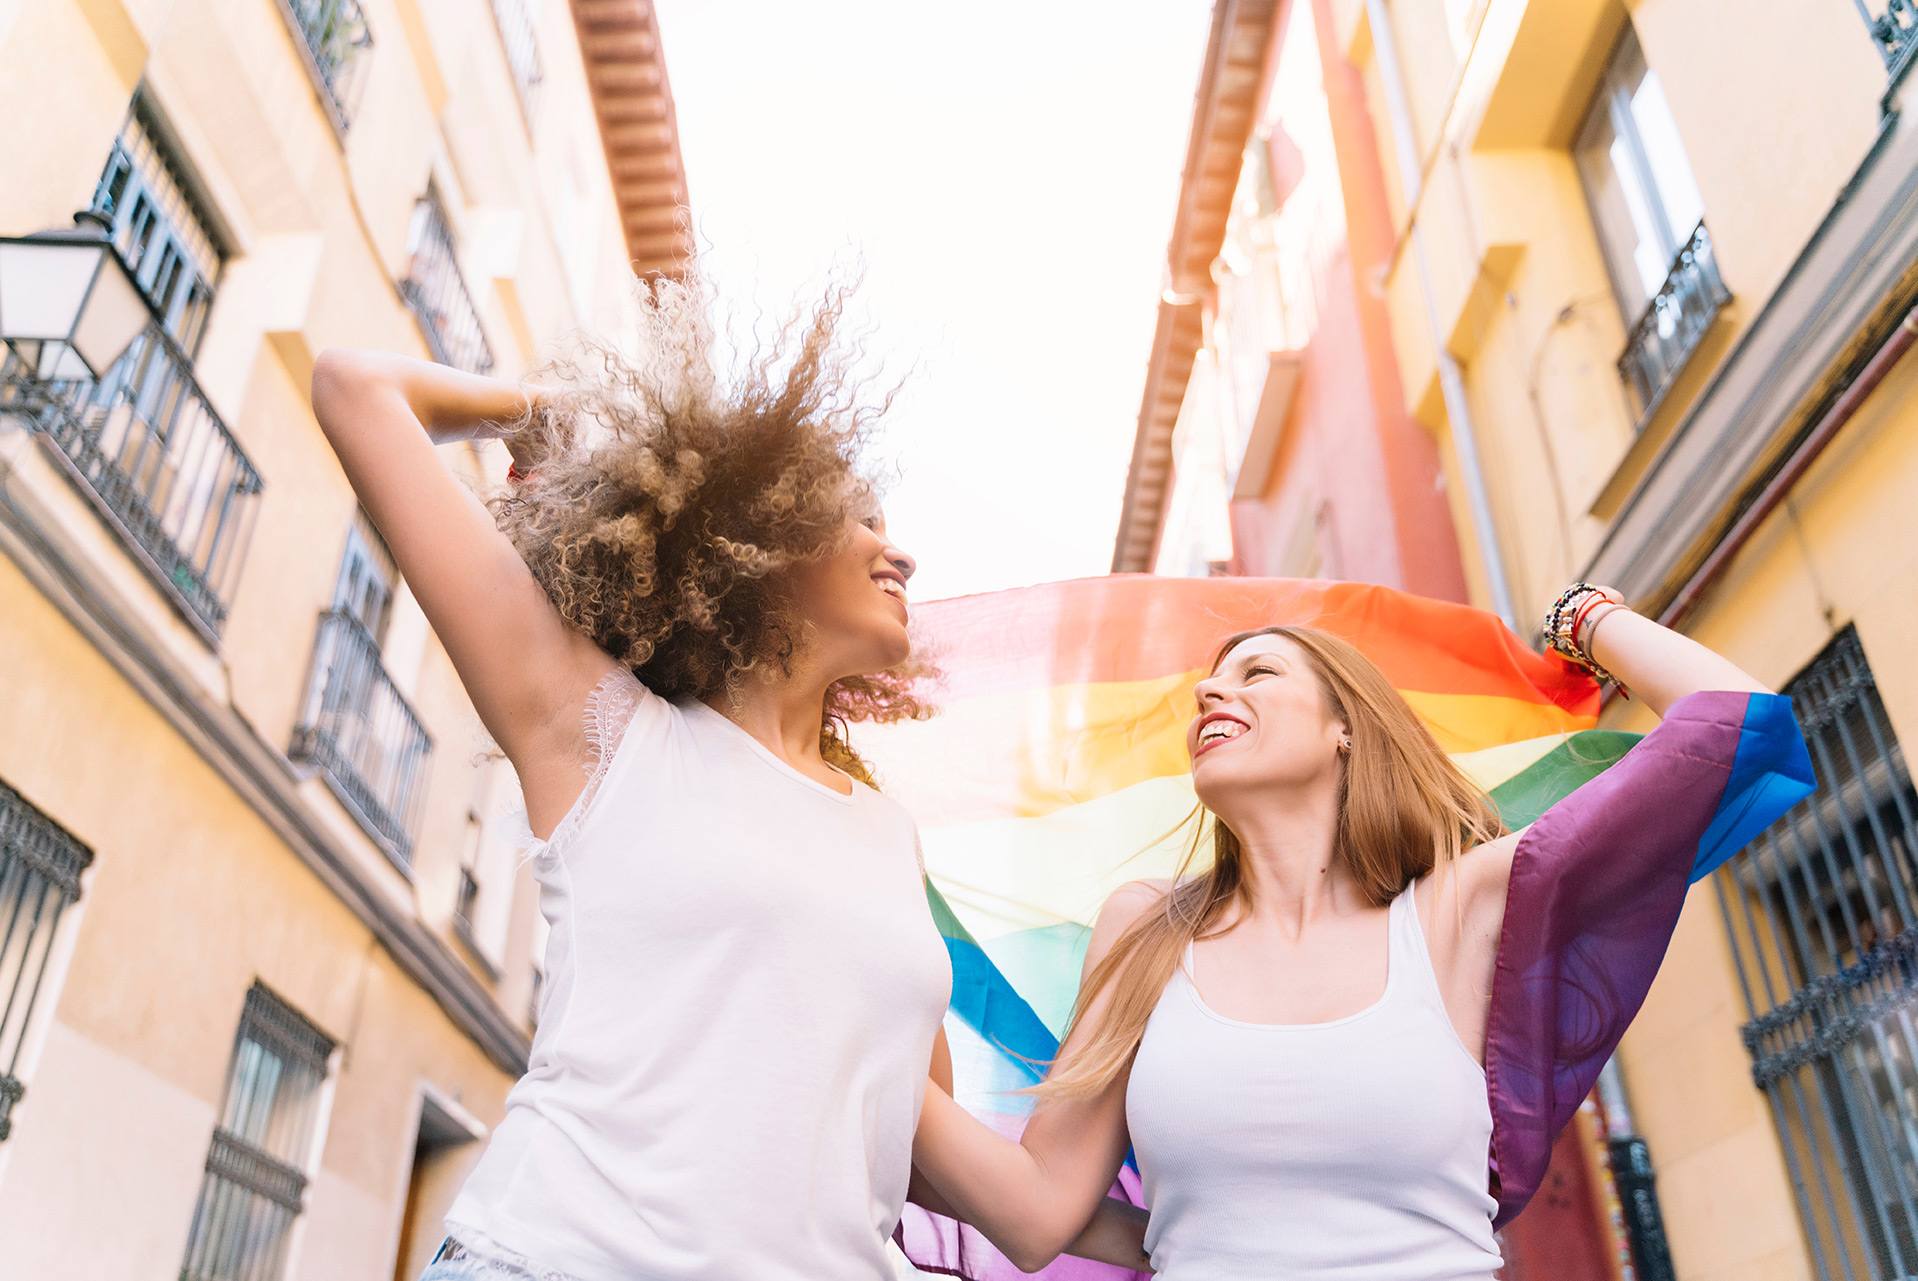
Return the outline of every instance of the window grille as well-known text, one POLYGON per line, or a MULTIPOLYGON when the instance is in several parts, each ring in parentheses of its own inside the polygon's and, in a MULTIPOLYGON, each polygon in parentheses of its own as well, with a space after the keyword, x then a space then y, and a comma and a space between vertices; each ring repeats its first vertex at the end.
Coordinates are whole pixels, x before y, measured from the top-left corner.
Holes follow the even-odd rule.
POLYGON ((399 282, 400 292, 415 316, 435 361, 476 374, 488 374, 495 363, 473 300, 459 267, 453 235, 438 191, 431 187, 416 205, 408 240, 409 265, 406 277, 399 282))
POLYGON ((350 125, 374 42, 360 0, 282 0, 282 13, 300 41, 300 50, 335 128, 344 133, 350 125))
POLYGON ((1886 66, 1889 80, 1896 84, 1918 51, 1918 0, 1883 0, 1881 12, 1874 14, 1868 0, 1853 0, 1864 20, 1886 66))
POLYGON ((334 791, 393 860, 408 869, 433 744, 415 710, 383 666, 381 648, 398 577, 389 551, 362 512, 349 532, 333 608, 320 616, 306 698, 288 753, 293 759, 319 764, 334 791))
POLYGON ((513 76, 526 122, 530 128, 535 122, 538 99, 544 76, 542 61, 535 34, 537 0, 493 0, 493 8, 509 68, 513 76))
POLYGON ((1848 628, 1787 688, 1811 750, 1819 787, 1713 878, 1750 1019, 1742 1030, 1756 1084, 1767 1095, 1820 1281, 1886 1281, 1918 1275, 1918 931, 1918 796, 1856 632, 1848 628))
POLYGON ((247 995, 218 1125, 213 1134, 180 1281, 276 1281, 283 1275, 291 1226, 302 1210, 314 1124, 333 1041, 258 982, 247 995))
POLYGON ((81 875, 93 860, 92 852, 8 786, 0 782, 0 1142, 10 1136, 12 1110, 26 1092, 20 1076, 26 1040, 61 917, 81 895, 81 875))
POLYGON ((1617 367, 1637 402, 1641 426, 1695 350, 1730 295, 1720 275, 1704 223, 1702 200, 1657 71, 1647 65, 1634 31, 1627 25, 1576 140, 1574 156, 1629 337, 1617 367))

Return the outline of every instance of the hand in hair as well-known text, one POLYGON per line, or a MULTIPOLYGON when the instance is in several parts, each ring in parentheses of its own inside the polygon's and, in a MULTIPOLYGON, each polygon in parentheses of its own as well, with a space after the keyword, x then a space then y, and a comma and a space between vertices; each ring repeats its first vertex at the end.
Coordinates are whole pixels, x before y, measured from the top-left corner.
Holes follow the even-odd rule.
POLYGON ((381 353, 328 350, 315 361, 313 409, 356 494, 391 550, 406 581, 457 670, 485 727, 518 770, 536 832, 550 831, 584 786, 585 743, 579 712, 592 688, 614 665, 600 648, 567 624, 487 510, 433 450, 437 443, 504 433, 502 426, 538 416, 535 399, 520 384, 475 376, 421 360, 381 353))

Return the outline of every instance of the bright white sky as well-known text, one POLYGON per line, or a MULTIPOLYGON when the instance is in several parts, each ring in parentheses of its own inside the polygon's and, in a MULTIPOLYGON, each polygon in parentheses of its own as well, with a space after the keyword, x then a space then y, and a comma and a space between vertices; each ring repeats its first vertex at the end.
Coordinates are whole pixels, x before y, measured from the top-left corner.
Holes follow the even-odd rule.
POLYGON ((921 563, 912 596, 928 599, 1108 571, 1192 110, 1208 32, 1211 0, 977 0, 965 6, 878 0, 657 0, 703 265, 727 305, 756 304, 775 315, 818 290, 831 266, 864 265, 860 307, 874 332, 867 349, 908 380, 881 443, 902 474, 886 503, 890 532, 921 563))

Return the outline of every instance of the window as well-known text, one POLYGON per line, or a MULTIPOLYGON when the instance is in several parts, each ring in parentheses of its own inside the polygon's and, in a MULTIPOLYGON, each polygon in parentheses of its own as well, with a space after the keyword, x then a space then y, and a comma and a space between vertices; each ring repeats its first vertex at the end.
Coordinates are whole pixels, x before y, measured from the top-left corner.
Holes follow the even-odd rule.
POLYGON ((7 785, 0 783, 0 1142, 10 1136, 12 1108, 24 1098, 23 1063, 34 1011, 45 990, 46 970, 62 914, 81 897, 81 875, 93 860, 92 852, 7 785))
POLYGON ((1628 331, 1627 347, 1619 362, 1621 374, 1636 396, 1641 413, 1649 413, 1729 297, 1718 271, 1703 217, 1703 204, 1657 73, 1646 65, 1637 37, 1628 25, 1578 136, 1574 156, 1591 207, 1600 244, 1628 331))
POLYGON ((384 643, 398 576, 397 567, 390 551, 364 511, 358 511, 349 530, 335 594, 334 607, 352 617, 376 644, 384 643))
POLYGON ((473 930, 473 922, 480 891, 479 883, 471 866, 461 866, 455 906, 455 919, 458 925, 470 937, 473 930))
POLYGON ((54 445, 70 476, 186 619, 211 643, 221 633, 240 572, 263 485, 260 477, 194 378, 193 354, 205 327, 222 261, 219 247, 174 160, 161 148, 156 120, 137 99, 108 157, 92 207, 111 222, 113 243, 154 308, 155 318, 100 379, 48 383, 31 379, 28 365, 9 351, 0 370, 0 410, 24 417, 54 445))
POLYGON ((455 240, 437 187, 431 187, 416 205, 408 239, 409 266, 405 278, 399 282, 400 291, 415 316, 435 361, 476 374, 487 374, 495 364, 475 304, 458 265, 455 240))
POLYGON ((493 0, 493 7, 509 69, 513 76, 526 122, 530 129, 535 119, 540 87, 543 82, 543 69, 535 32, 540 0, 493 0))
POLYGON ((137 98, 111 152, 95 193, 93 209, 111 219, 113 242, 174 340, 190 355, 197 347, 224 259, 206 220, 175 163, 157 143, 158 126, 149 109, 137 98))
POLYGON ((258 982, 247 995, 217 1128, 214 1132, 180 1281, 276 1281, 284 1274, 290 1230, 302 1209, 319 1100, 334 1042, 258 982))
POLYGON ((282 13, 300 41, 306 64, 335 128, 343 134, 349 126, 356 106, 362 78, 374 42, 359 0, 282 0, 282 13))
POLYGON ((335 793, 399 867, 408 870, 432 742, 413 708, 385 669, 381 652, 397 583, 397 572, 389 550, 362 511, 349 530, 332 607, 320 616, 306 700, 289 751, 290 758, 318 764, 335 793))
POLYGON ((1879 1279, 1912 1276, 1918 1264, 1918 933, 1918 796, 1856 631, 1847 628, 1788 688, 1813 756, 1818 788, 1713 878, 1750 1018, 1742 1030, 1756 1082, 1768 1097, 1819 1275, 1879 1279))

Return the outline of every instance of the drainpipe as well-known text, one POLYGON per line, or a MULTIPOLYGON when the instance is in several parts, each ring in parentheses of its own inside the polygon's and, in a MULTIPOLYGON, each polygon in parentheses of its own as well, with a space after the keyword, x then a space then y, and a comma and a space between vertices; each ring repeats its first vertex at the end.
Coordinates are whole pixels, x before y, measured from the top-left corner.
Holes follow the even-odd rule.
POLYGON ((1406 204, 1411 221, 1410 234, 1429 338, 1433 347, 1441 391, 1494 610, 1509 629, 1518 630, 1496 529, 1493 523, 1469 407, 1458 366, 1448 350, 1434 303, 1430 269, 1417 216, 1423 177, 1390 20, 1382 0, 1364 0, 1392 129, 1406 204))
POLYGON ((1918 308, 1914 308, 1877 350, 1729 530, 1661 614, 1658 621, 1669 627, 1677 628, 1729 566, 1766 518, 1774 511, 1877 386, 1918 340, 1918 308))
POLYGON ((1636 1281, 1676 1281, 1656 1187, 1656 1176, 1645 1140, 1637 1133, 1616 1058, 1607 1061, 1595 1084, 1603 1110, 1610 1170, 1628 1237, 1636 1281))

